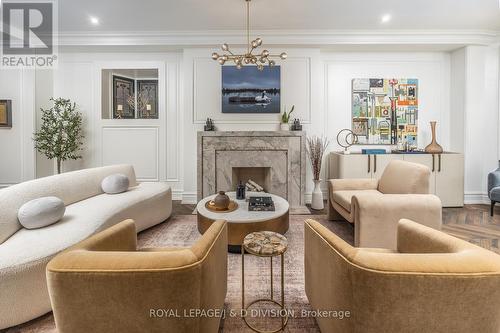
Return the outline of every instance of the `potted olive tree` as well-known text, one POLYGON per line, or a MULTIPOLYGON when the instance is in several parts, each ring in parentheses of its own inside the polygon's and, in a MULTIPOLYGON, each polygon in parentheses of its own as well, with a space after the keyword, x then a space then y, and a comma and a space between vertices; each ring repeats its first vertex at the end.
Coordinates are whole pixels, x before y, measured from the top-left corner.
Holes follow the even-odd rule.
POLYGON ((39 130, 34 133, 34 137, 35 149, 51 160, 55 159, 57 164, 57 174, 61 173, 61 166, 63 161, 70 160, 76 160, 82 158, 80 154, 83 144, 82 115, 77 109, 76 104, 67 99, 59 98, 55 99, 51 98, 53 106, 47 110, 42 109, 41 126, 39 130))

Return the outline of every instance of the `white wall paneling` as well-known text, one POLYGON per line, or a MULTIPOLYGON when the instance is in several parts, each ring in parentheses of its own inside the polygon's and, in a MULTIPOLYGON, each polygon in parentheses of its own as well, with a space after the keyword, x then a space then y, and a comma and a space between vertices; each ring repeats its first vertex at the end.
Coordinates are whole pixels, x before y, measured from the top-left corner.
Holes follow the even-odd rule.
POLYGON ((135 166, 138 179, 144 181, 167 181, 172 185, 174 193, 182 193, 181 151, 182 143, 179 139, 182 132, 181 119, 179 111, 180 77, 179 54, 175 53, 97 53, 60 53, 59 68, 54 71, 54 95, 69 98, 76 102, 84 116, 85 134, 85 149, 82 160, 66 163, 64 170, 69 170, 118 163, 129 163, 135 166), (101 119, 101 69, 158 69, 159 119, 101 119))
POLYGON ((160 61, 125 61, 121 59, 112 61, 98 61, 93 64, 94 80, 95 84, 94 91, 94 126, 96 142, 94 158, 96 165, 106 165, 120 163, 129 163, 135 166, 136 175, 139 180, 157 181, 166 179, 166 118, 166 82, 165 63, 160 61), (102 83, 101 74, 103 69, 158 69, 158 97, 159 119, 102 119, 101 87, 102 83), (156 168, 153 173, 152 164, 156 168), (112 146, 115 150, 111 155, 112 146), (116 131, 109 131, 116 127, 116 131), (150 134, 154 131, 155 135, 150 134), (116 136, 119 132, 121 135, 116 136))
MULTIPOLYGON (((192 88, 191 100, 188 105, 192 108, 193 118, 192 122, 203 125, 208 117, 213 119, 219 124, 279 124, 279 114, 221 114, 221 98, 222 79, 221 66, 210 58, 211 49, 189 49, 184 52, 185 62, 187 68, 186 79, 192 88)), ((300 117, 306 125, 310 123, 312 110, 311 103, 311 58, 319 55, 319 51, 314 49, 309 51, 294 50, 290 52, 287 60, 277 62, 281 69, 281 107, 286 106, 288 110, 292 105, 296 105, 295 117, 300 117)))
MULTIPOLYGON (((419 84, 418 145, 421 149, 430 142, 431 137, 429 121, 437 120, 437 140, 445 149, 449 149, 450 143, 449 133, 450 101, 450 64, 449 53, 435 53, 341 53, 325 55, 325 65, 327 92, 326 103, 328 132, 336 135, 342 128, 351 128, 351 79, 356 78, 418 78, 419 84)), ((335 141, 330 148, 336 150, 340 149, 335 141)), ((354 145, 353 149, 361 149, 354 145)))
MULTIPOLYGON (((183 202, 196 203, 196 195, 197 131, 203 130, 203 125, 207 117, 214 119, 217 130, 277 130, 279 125, 279 114, 222 114, 221 109, 221 66, 210 58, 213 49, 207 48, 185 49, 183 55, 183 97, 182 102, 184 134, 182 138, 184 147, 183 154, 184 187, 183 202)), ((319 49, 293 49, 279 48, 289 54, 287 61, 278 61, 281 68, 281 106, 290 109, 292 105, 296 106, 293 116, 301 119, 308 134, 324 135, 324 112, 323 101, 324 85, 321 63, 321 54, 319 49)), ((311 191, 312 187, 311 174, 308 169, 307 191, 311 191)))
POLYGON ((32 138, 35 127, 35 73, 31 70, 17 70, 3 70, 0 76, 0 99, 5 99, 12 100, 12 128, 0 128, 0 173, 0 187, 4 187, 27 180, 35 178, 35 154, 32 138))
POLYGON ((467 46, 465 52, 465 85, 464 124, 465 128, 464 135, 465 169, 465 195, 466 203, 488 203, 487 188, 487 173, 496 168, 498 161, 498 137, 499 107, 498 103, 499 93, 499 52, 498 47, 478 46, 467 46))
MULTIPOLYGON (((69 99, 77 104, 78 110, 82 113, 83 119, 84 148, 81 153, 82 159, 76 160, 70 160, 62 162, 62 171, 65 172, 94 166, 92 155, 95 148, 94 107, 93 99, 94 95, 93 87, 95 86, 92 76, 92 62, 87 60, 73 59, 66 61, 61 61, 61 56, 58 68, 54 72, 54 82, 53 96, 48 97, 69 99)), ((54 163, 54 172, 56 171, 56 167, 54 163)))
POLYGON ((102 140, 101 153, 102 165, 123 164, 133 164, 138 181, 160 181, 160 156, 159 127, 134 127, 130 126, 124 127, 108 127, 104 126, 102 129, 102 140))
MULTIPOLYGON (((155 51, 154 45, 142 50, 137 45, 133 52, 104 51, 98 47, 83 53, 60 52, 59 68, 37 81, 37 90, 42 84, 54 85, 37 92, 36 105, 46 107, 43 102, 52 96, 70 98, 77 103, 85 118, 85 149, 82 161, 64 163, 64 171, 126 161, 136 166, 139 179, 167 181, 172 185, 174 197, 192 203, 196 202, 196 132, 202 130, 206 117, 212 117, 218 130, 274 130, 278 128, 279 115, 221 114, 221 66, 209 58, 214 49, 202 42, 178 52, 155 51), (160 120, 101 120, 100 72, 101 68, 160 68, 160 120)), ((469 46, 451 51, 401 52, 396 51, 374 52, 382 48, 367 44, 364 50, 354 49, 344 52, 309 45, 304 42, 301 47, 271 46, 271 50, 285 51, 290 55, 286 61, 281 61, 282 106, 296 105, 295 117, 302 118, 307 135, 322 135, 332 139, 329 150, 339 150, 334 138, 341 128, 350 128, 351 116, 351 79, 359 77, 413 77, 419 79, 419 146, 424 147, 430 140, 429 120, 438 120, 438 140, 446 150, 464 151, 466 178, 465 186, 466 202, 484 202, 486 197, 486 174, 497 165, 500 136, 498 67, 500 58, 498 46, 469 46)), ((27 147, 31 144, 33 117, 21 118, 20 109, 33 108, 33 88, 29 88, 30 74, 3 70, 0 76, 0 98, 14 99, 14 129, 0 131, 0 140, 9 140, 13 144, 0 147, 0 156, 9 156, 0 162, 0 184, 11 184, 30 178, 34 163, 27 147)), ((308 163, 306 201, 312 188, 311 174, 308 163)), ((347 44, 354 44, 356 36, 345 37, 347 44)), ((40 175, 45 175, 47 170, 38 170, 40 175)))

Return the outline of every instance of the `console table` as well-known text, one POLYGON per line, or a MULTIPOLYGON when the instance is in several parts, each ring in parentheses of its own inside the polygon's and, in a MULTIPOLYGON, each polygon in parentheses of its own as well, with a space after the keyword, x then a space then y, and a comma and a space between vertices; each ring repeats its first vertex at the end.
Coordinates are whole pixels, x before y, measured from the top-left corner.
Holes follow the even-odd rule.
POLYGON ((356 178, 379 178, 384 170, 387 164, 392 160, 398 159, 425 165, 431 170, 430 187, 430 192, 436 195, 441 199, 443 207, 462 207, 464 203, 464 161, 463 154, 450 152, 445 152, 441 154, 411 153, 393 153, 372 155, 357 153, 344 154, 343 152, 332 152, 329 156, 329 179, 356 178))

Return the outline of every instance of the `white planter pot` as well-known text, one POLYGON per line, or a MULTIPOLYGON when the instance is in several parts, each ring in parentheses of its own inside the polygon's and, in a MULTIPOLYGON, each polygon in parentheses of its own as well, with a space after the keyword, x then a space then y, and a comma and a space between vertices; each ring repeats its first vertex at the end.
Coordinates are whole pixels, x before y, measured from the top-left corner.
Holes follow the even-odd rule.
POLYGON ((314 189, 312 193, 311 208, 316 210, 320 210, 324 209, 323 193, 322 193, 320 185, 321 184, 321 180, 313 180, 314 182, 314 189))
POLYGON ((289 127, 290 128, 288 123, 284 124, 286 123, 281 123, 280 126, 281 131, 289 131, 289 127))

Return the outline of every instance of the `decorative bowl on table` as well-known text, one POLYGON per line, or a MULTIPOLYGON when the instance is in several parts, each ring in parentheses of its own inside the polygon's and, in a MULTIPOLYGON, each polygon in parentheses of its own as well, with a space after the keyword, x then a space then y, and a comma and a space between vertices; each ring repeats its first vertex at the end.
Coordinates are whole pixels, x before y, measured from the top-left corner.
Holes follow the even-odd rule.
POLYGON ((226 213, 231 212, 237 209, 238 208, 238 204, 235 201, 231 200, 230 201, 228 207, 224 208, 219 208, 214 200, 210 200, 205 203, 205 207, 210 211, 213 212, 226 213))

